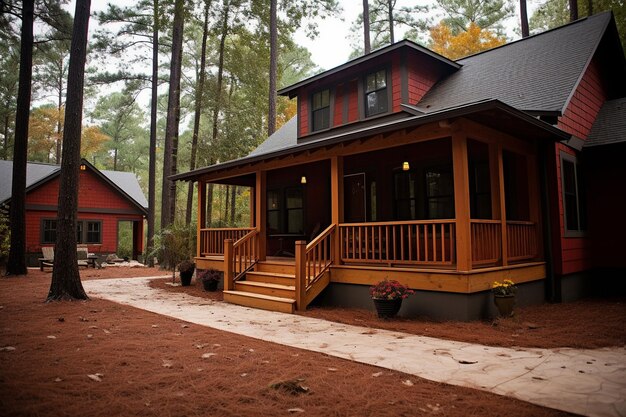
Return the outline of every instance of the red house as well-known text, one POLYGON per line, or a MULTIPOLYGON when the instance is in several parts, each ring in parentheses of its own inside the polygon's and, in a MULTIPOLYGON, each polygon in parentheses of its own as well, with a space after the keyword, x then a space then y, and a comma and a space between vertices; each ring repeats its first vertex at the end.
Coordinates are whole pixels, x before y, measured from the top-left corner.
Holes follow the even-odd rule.
MULTIPOLYGON (((89 252, 104 256, 118 252, 118 231, 120 222, 132 222, 132 258, 136 260, 143 250, 143 221, 147 213, 147 201, 134 173, 99 170, 83 158, 81 165, 79 184, 78 217, 78 243, 88 245, 89 252)), ((26 245, 29 264, 36 265, 41 253, 41 246, 53 246, 56 242, 56 227, 60 166, 40 163, 27 163, 26 212, 26 245)), ((0 189, 0 206, 10 204, 12 169, 12 161, 0 161, 0 175, 4 180, 0 189)))
POLYGON ((401 315, 428 315, 443 318, 471 319, 494 314, 490 291, 493 282, 511 279, 519 284, 518 305, 571 299, 589 294, 592 288, 624 288, 626 264, 622 239, 626 234, 626 167, 626 63, 613 16, 609 11, 454 62, 408 40, 399 42, 282 89, 278 93, 298 100, 298 114, 246 157, 172 176, 176 180, 198 181, 199 209, 197 260, 199 268, 215 267, 225 271, 225 301, 281 311, 303 309, 312 302, 349 306, 371 306, 367 286, 385 278, 396 279, 416 290, 416 295, 404 301, 401 315), (207 182, 251 187, 251 227, 238 229, 209 229, 205 216, 207 182))

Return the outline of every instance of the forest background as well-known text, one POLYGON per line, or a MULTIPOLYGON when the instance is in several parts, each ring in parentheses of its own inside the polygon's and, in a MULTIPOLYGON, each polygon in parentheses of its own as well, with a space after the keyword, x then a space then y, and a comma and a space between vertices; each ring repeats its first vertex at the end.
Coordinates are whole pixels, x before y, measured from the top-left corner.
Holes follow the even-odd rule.
MULTIPOLYGON (((135 172, 144 191, 155 203, 150 208, 154 223, 151 233, 170 223, 194 233, 196 212, 194 188, 182 183, 175 187, 163 185, 164 163, 173 162, 174 166, 164 166, 166 175, 243 157, 297 113, 295 100, 277 97, 273 124, 270 91, 285 87, 364 53, 363 7, 367 4, 371 50, 405 38, 411 39, 453 60, 515 40, 522 35, 520 10, 529 8, 530 35, 565 24, 571 19, 573 3, 580 17, 610 9, 614 13, 623 45, 626 31, 626 7, 623 0, 587 0, 579 4, 571 0, 522 1, 494 0, 437 0, 430 2, 403 0, 338 1, 332 0, 203 0, 179 2, 171 0, 142 0, 134 2, 94 1, 90 25, 81 146, 81 155, 100 169, 135 172), (166 150, 166 134, 175 6, 184 2, 179 105, 173 147, 166 150), (305 45, 314 48, 319 37, 347 32, 351 50, 334 49, 313 57, 305 45), (271 7, 276 7, 277 54, 271 54, 271 7), (151 93, 156 90, 156 113, 151 114, 151 93), (275 85, 269 72, 274 57, 276 66, 275 85), (163 195, 172 192, 171 204, 163 207, 163 195), (150 169, 150 152, 155 154, 153 176, 150 169), (163 157, 174 153, 173 161, 163 157)), ((73 6, 66 0, 36 1, 32 94, 28 134, 28 161, 60 164, 73 6)), ((2 0, 0 9, 0 159, 12 159, 13 151, 20 56, 20 2, 2 0)), ((249 225, 249 189, 217 185, 211 189, 210 227, 240 227, 249 225)), ((130 250, 130 229, 120 231, 120 256, 130 250)), ((7 252, 7 236, 1 251, 7 252)))

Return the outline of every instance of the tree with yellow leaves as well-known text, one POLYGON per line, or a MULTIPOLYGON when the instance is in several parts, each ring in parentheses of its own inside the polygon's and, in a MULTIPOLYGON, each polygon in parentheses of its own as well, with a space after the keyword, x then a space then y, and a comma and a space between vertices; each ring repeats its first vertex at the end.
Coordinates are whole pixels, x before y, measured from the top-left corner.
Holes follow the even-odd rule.
POLYGON ((430 29, 431 42, 429 46, 430 49, 448 58, 454 60, 502 45, 506 42, 506 38, 497 35, 488 29, 481 29, 475 22, 470 22, 469 26, 466 31, 461 31, 457 35, 453 35, 451 28, 442 21, 437 25, 430 29))
MULTIPOLYGON (((60 155, 55 154, 57 150, 62 148, 56 145, 62 140, 64 113, 64 106, 60 110, 56 107, 51 105, 45 105, 32 110, 29 120, 29 135, 28 158, 31 161, 47 162, 60 161, 60 155), (57 131, 60 124, 61 132, 57 131)), ((108 135, 104 134, 98 126, 89 126, 82 129, 81 140, 81 156, 87 158, 105 149, 105 144, 112 139, 108 135)))

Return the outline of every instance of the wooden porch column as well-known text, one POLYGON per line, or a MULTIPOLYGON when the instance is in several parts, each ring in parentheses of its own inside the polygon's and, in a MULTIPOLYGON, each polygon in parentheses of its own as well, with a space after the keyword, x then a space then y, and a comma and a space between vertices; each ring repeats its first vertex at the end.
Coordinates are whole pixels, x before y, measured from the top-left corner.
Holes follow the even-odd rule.
POLYGON ((267 202, 266 195, 266 171, 257 171, 256 174, 255 197, 255 216, 256 228, 259 234, 258 237, 259 244, 258 253, 260 262, 266 259, 266 246, 267 242, 266 237, 267 224, 266 217, 267 212, 266 207, 267 202))
POLYGON ((199 180, 197 184, 198 190, 198 203, 197 226, 197 252, 196 256, 199 257, 201 256, 202 248, 202 236, 201 229, 206 228, 206 182, 199 180))
POLYGON ((506 212, 505 193, 504 171, 503 160, 503 150, 501 145, 497 145, 496 154, 497 152, 498 181, 499 185, 498 190, 500 211, 499 214, 499 218, 501 221, 501 243, 502 265, 504 266, 508 265, 508 236, 506 212))
POLYGON ((529 217, 531 222, 535 223, 536 252, 535 257, 538 257, 544 253, 543 246, 543 240, 539 231, 543 230, 542 226, 541 209, 541 201, 539 177, 539 167, 536 156, 532 155, 527 155, 527 161, 529 204, 529 217))
POLYGON ((457 130, 452 133, 452 149, 455 207, 456 229, 456 255, 457 271, 467 271, 471 270, 472 264, 471 239, 470 209, 469 192, 469 172, 468 159, 467 138, 465 132, 457 130))
POLYGON ((338 225, 344 221, 344 203, 343 199, 344 195, 343 185, 343 156, 333 156, 331 159, 331 222, 336 225, 333 243, 333 255, 334 263, 337 265, 341 264, 341 246, 340 233, 338 225))
POLYGON ((500 244, 501 254, 501 265, 508 265, 507 227, 506 222, 506 213, 505 194, 503 160, 503 151, 501 145, 491 144, 489 148, 490 180, 492 207, 492 216, 494 220, 500 220, 501 230, 501 240, 500 244))

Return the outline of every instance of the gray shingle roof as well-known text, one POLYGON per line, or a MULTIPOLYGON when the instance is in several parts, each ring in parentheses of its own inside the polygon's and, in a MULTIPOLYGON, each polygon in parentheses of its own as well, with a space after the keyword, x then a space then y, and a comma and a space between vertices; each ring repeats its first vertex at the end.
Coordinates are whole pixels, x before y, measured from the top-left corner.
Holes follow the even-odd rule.
POLYGON ((248 156, 255 156, 272 152, 278 150, 284 149, 288 147, 296 145, 297 131, 297 115, 288 120, 284 125, 252 151, 248 156))
POLYGON ((419 103, 419 107, 428 111, 437 110, 485 99, 497 99, 523 111, 563 111, 572 92, 594 53, 611 18, 611 13, 603 13, 524 39, 478 54, 456 61, 462 65, 461 69, 442 80, 429 91, 419 103))
POLYGON ((626 97, 605 102, 598 115, 584 146, 586 147, 626 142, 626 97))
MULTIPOLYGON (((102 170, 101 173, 116 186, 118 187, 139 205, 147 210, 148 202, 139 184, 136 175, 128 172, 110 171, 102 170)), ((27 171, 26 188, 31 187, 39 182, 48 178, 60 170, 60 166, 49 164, 30 162, 27 165, 27 171)), ((12 175, 13 161, 0 160, 0 177, 2 180, 0 183, 0 205, 10 199, 12 191, 12 175)))

